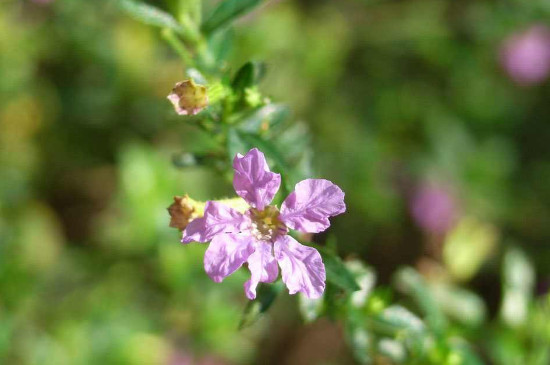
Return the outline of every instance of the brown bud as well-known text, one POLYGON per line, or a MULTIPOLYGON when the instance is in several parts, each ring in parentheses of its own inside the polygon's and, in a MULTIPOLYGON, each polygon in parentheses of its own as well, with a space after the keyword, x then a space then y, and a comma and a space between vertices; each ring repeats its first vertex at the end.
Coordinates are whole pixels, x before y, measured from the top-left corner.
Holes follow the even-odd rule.
POLYGON ((207 91, 205 86, 197 84, 191 79, 178 82, 167 97, 173 105, 176 111, 180 115, 195 115, 208 106, 208 100, 207 91))
POLYGON ((171 218, 169 226, 183 231, 189 223, 192 220, 197 217, 197 213, 194 205, 190 198, 186 194, 184 197, 176 196, 174 198, 174 203, 167 208, 171 218))

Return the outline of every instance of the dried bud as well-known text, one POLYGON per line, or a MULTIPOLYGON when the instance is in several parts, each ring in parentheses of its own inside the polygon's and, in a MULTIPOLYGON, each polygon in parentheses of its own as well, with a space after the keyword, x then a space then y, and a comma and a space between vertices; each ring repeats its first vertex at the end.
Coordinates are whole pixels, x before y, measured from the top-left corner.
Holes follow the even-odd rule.
POLYGON ((171 218, 169 226, 183 231, 190 221, 194 219, 203 215, 203 207, 201 207, 201 204, 193 200, 186 195, 184 197, 174 196, 174 203, 167 208, 171 218))
POLYGON ((191 79, 180 82, 178 82, 167 97, 174 106, 176 112, 180 115, 195 115, 205 108, 208 104, 208 99, 206 87, 201 85, 198 85, 191 79))

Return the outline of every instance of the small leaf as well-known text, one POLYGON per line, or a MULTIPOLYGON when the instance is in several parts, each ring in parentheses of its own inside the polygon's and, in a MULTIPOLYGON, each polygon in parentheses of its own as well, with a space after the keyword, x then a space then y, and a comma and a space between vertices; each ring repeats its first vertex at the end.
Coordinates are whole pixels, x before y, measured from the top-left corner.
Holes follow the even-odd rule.
POLYGON ((278 168, 282 174, 287 175, 282 178, 287 178, 290 173, 290 169, 284 157, 277 147, 271 142, 262 138, 255 134, 242 132, 238 132, 241 139, 252 148, 252 147, 256 147, 260 149, 266 156, 269 159, 276 163, 278 168))
POLYGON ((373 289, 368 298, 365 308, 367 313, 373 314, 377 314, 381 312, 393 302, 393 293, 390 287, 384 286, 386 287, 380 287, 373 289))
POLYGON ((485 304, 481 298, 476 294, 468 290, 448 284, 439 284, 431 286, 434 297, 447 315, 468 326, 478 326, 482 324, 486 316, 486 311, 485 304))
POLYGON ((501 317, 509 326, 518 326, 524 323, 527 319, 529 306, 532 298, 535 275, 533 265, 525 254, 517 248, 511 248, 505 252, 503 270, 503 299, 501 311, 501 317))
POLYGON ((208 83, 207 79, 204 76, 198 69, 194 68, 187 68, 186 71, 187 76, 192 79, 192 80, 198 84, 200 84, 207 85, 208 83))
POLYGON ((229 161, 233 161, 233 158, 239 153, 243 155, 252 147, 242 139, 239 134, 237 130, 231 127, 228 132, 227 149, 228 157, 229 161))
POLYGON ((270 308, 277 296, 281 291, 283 287, 283 283, 279 281, 273 284, 268 284, 262 283, 258 286, 256 299, 249 302, 246 306, 238 328, 242 329, 252 325, 270 308))
POLYGON ((369 296, 371 292, 374 287, 376 280, 376 275, 374 271, 370 268, 364 265, 361 261, 357 260, 347 261, 345 264, 348 269, 354 275, 357 282, 360 288, 360 290, 353 292, 350 297, 350 305, 355 308, 363 308, 367 302, 369 296))
POLYGON ((289 110, 287 106, 280 104, 268 104, 254 110, 242 119, 238 126, 238 129, 244 132, 255 133, 260 133, 264 129, 268 130, 281 123, 289 114, 289 110))
POLYGON ((285 125, 278 135, 277 139, 278 143, 287 153, 291 158, 295 158, 301 155, 304 151, 310 147, 312 134, 307 125, 302 122, 295 122, 288 126, 285 125))
POLYGON ((354 275, 346 266, 339 257, 320 247, 316 247, 322 257, 324 263, 327 276, 327 281, 344 290, 350 292, 354 292, 362 288, 357 283, 354 275))
POLYGON ((514 329, 501 326, 492 332, 490 337, 486 339, 491 342, 489 347, 490 355, 495 364, 526 364, 525 360, 529 349, 525 347, 522 341, 518 341, 518 332, 514 329))
POLYGON ((408 267, 400 270, 396 273, 395 278, 396 285, 398 289, 412 297, 426 316, 426 320, 430 325, 434 331, 441 332, 447 323, 446 319, 443 315, 440 309, 433 298, 431 293, 423 278, 415 269, 408 267))
MULTIPOLYGON (((310 177, 316 175, 314 171, 313 164, 313 155, 314 153, 311 147, 307 147, 302 150, 302 153, 295 165, 293 165, 297 172, 296 176, 295 174, 296 181, 300 181, 310 177)), ((288 157, 288 151, 286 150, 284 151, 287 152, 288 157)))
POLYGON ((245 88, 252 86, 254 83, 254 64, 251 62, 247 62, 238 70, 232 81, 231 85, 233 89, 237 92, 243 92, 245 88))
POLYGON ((228 158, 231 162, 237 152, 243 154, 255 147, 261 150, 269 161, 271 170, 281 173, 282 183, 280 193, 282 196, 286 196, 294 189, 294 185, 289 183, 295 183, 297 175, 295 171, 291 169, 288 163, 278 147, 270 141, 252 133, 240 132, 234 128, 230 128, 228 134, 228 158))
POLYGON ((173 16, 166 12, 158 8, 145 3, 132 0, 120 0, 118 1, 120 8, 135 19, 142 22, 142 23, 159 27, 171 29, 179 33, 182 33, 182 28, 173 16))
POLYGON ((255 7, 260 4, 262 0, 223 0, 213 11, 202 24, 201 29, 204 33, 209 34, 222 27, 229 24, 232 21, 238 17, 250 11, 255 7))
POLYGON ((380 313, 372 317, 368 317, 369 328, 379 334, 384 334, 395 337, 403 342, 409 351, 408 352, 416 356, 421 357, 425 355, 429 348, 433 346, 434 342, 423 321, 417 316, 406 308, 399 305, 393 305, 386 308, 380 313))
POLYGON ((483 365, 483 361, 479 357, 474 351, 468 343, 461 339, 450 339, 449 344, 451 349, 446 363, 453 364, 483 365))
POLYGON ((495 227, 489 224, 483 223, 472 218, 464 218, 450 233, 445 241, 443 254, 443 258, 445 265, 450 272, 452 276, 462 281, 470 280, 480 269, 484 263, 489 259, 495 248, 498 242, 498 232, 495 227))
POLYGON ((265 73, 265 65, 262 63, 249 61, 240 68, 237 72, 231 84, 233 90, 237 93, 243 93, 246 88, 250 88, 258 83, 265 73))
POLYGON ((311 299, 300 293, 299 298, 299 308, 303 318, 306 323, 312 322, 318 318, 321 314, 323 310, 324 297, 322 296, 316 299, 311 299))
POLYGON ((214 58, 218 63, 225 61, 229 57, 234 41, 234 32, 231 28, 226 31, 222 32, 218 32, 212 35, 208 40, 208 47, 214 58))
POLYGON ((371 335, 364 325, 364 321, 362 321, 358 318, 351 318, 351 317, 346 320, 345 328, 346 340, 357 362, 361 364, 371 364, 372 362, 370 355, 373 339, 371 335))
POLYGON ((402 363, 406 360, 407 354, 405 346, 400 342, 396 340, 388 338, 381 338, 378 343, 378 352, 383 355, 389 358, 392 362, 397 364, 402 363))
POLYGON ((404 307, 397 305, 393 305, 383 310, 380 314, 379 314, 372 318, 372 321, 376 328, 381 331, 393 335, 401 331, 406 331, 416 333, 424 332, 426 328, 421 319, 404 307))
POLYGON ((341 289, 335 285, 330 281, 327 280, 325 290, 323 295, 324 299, 323 306, 323 314, 331 320, 337 320, 341 317, 345 310, 346 297, 343 293, 341 289))
POLYGON ((181 152, 183 153, 174 153, 172 156, 172 161, 173 165, 177 168, 186 168, 191 167, 197 165, 197 159, 195 155, 191 153, 185 152, 181 152))

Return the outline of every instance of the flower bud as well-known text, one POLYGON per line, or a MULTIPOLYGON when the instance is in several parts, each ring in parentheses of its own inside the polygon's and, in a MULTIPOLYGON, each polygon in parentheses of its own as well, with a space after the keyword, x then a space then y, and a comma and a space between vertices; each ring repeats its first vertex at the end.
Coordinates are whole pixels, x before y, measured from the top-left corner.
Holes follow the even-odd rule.
POLYGON ((185 195, 184 197, 176 196, 174 198, 174 203, 167 208, 171 218, 169 226, 183 231, 189 223, 190 221, 203 215, 204 203, 197 202, 185 195))
POLYGON ((197 84, 191 79, 180 82, 178 82, 167 97, 174 106, 176 112, 180 115, 195 115, 205 108, 208 104, 209 100, 208 101, 207 91, 205 86, 197 84))
POLYGON ((450 230, 456 222, 459 215, 458 203, 451 190, 440 184, 424 182, 417 190, 412 198, 411 205, 411 211, 413 218, 422 229, 429 233, 444 234, 450 230))
POLYGON ((522 86, 528 86, 538 84, 546 80, 550 74, 550 28, 543 25, 535 25, 522 32, 515 33, 504 42, 501 53, 501 62, 503 67, 513 81, 522 86))

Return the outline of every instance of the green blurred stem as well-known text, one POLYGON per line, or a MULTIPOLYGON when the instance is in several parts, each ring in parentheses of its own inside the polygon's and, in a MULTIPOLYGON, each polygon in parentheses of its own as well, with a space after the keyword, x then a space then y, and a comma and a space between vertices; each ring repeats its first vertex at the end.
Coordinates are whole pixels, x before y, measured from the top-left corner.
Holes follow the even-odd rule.
POLYGON ((179 0, 178 5, 178 17, 181 23, 183 23, 186 21, 184 19, 188 17, 195 24, 200 24, 202 20, 201 17, 201 10, 202 0, 179 0))
POLYGON ((196 46, 201 42, 202 36, 198 28, 197 23, 195 23, 189 14, 184 14, 179 16, 179 21, 182 27, 182 35, 185 40, 186 41, 196 46))
POLYGON ((191 67, 195 64, 192 56, 187 49, 183 43, 171 29, 165 28, 162 31, 162 36, 166 41, 174 50, 180 57, 187 67, 191 67))

